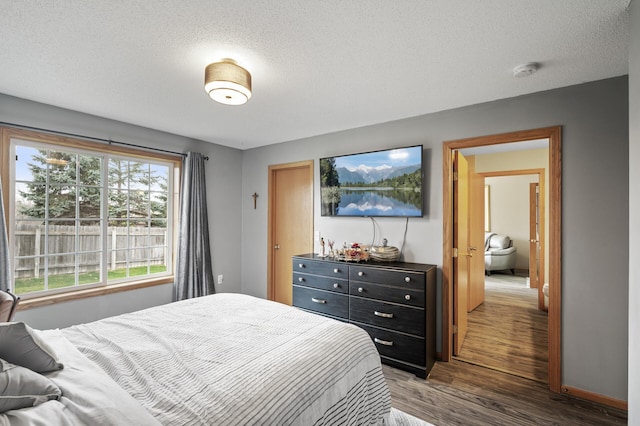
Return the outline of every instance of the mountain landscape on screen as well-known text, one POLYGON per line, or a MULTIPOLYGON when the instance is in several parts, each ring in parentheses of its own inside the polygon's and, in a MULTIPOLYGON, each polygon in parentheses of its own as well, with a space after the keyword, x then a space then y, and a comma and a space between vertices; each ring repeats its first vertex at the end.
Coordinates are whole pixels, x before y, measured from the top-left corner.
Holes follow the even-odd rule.
POLYGON ((404 166, 393 166, 387 165, 374 168, 363 165, 358 166, 358 168, 351 170, 345 167, 337 167, 338 177, 341 184, 354 183, 373 183, 400 176, 413 173, 421 169, 421 165, 419 163, 414 165, 404 166))
POLYGON ((421 217, 423 201, 422 194, 423 169, 422 164, 422 145, 378 151, 323 158, 320 159, 321 212, 322 216, 358 216, 421 217))

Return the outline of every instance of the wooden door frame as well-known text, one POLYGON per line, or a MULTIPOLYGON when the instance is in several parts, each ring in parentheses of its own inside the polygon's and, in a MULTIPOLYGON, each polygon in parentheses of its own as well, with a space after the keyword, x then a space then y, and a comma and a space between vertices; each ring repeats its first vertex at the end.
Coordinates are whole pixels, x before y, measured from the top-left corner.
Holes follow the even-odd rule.
POLYGON ((443 249, 442 282, 442 361, 452 361, 453 301, 453 284, 452 280, 453 264, 453 175, 451 155, 453 150, 474 147, 534 140, 539 139, 549 139, 549 239, 548 243, 549 257, 549 304, 548 341, 549 359, 548 370, 550 391, 561 393, 561 188, 562 169, 561 158, 561 126, 544 128, 492 135, 443 142, 443 249))
POLYGON ((536 168, 534 169, 525 169, 483 172, 477 174, 479 174, 485 177, 501 177, 525 175, 538 175, 538 180, 540 197, 539 202, 540 226, 539 246, 542 254, 539 265, 543 275, 542 284, 537 287, 538 294, 538 309, 546 311, 544 304, 543 289, 544 279, 546 275, 545 270, 546 266, 545 261, 546 239, 545 237, 546 227, 546 200, 545 202, 546 194, 545 169, 536 168))
MULTIPOLYGON (((279 171, 286 169, 309 168, 310 184, 313 189, 314 179, 314 160, 305 160, 296 162, 273 165, 268 166, 268 225, 267 258, 267 300, 274 300, 275 292, 275 269, 273 264, 274 260, 273 252, 275 241, 275 201, 275 193, 274 189, 275 183, 275 174, 279 171)), ((312 213, 310 224, 309 235, 310 241, 313 241, 314 218, 312 213)), ((313 199, 314 191, 312 190, 310 196, 310 203, 313 211, 313 199)))

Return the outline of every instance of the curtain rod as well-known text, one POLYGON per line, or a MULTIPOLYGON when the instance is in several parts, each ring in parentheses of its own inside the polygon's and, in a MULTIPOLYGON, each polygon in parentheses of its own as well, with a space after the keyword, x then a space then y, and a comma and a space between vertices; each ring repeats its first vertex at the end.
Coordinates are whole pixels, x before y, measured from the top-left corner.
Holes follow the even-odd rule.
MULTIPOLYGON (((132 147, 145 150, 160 152, 176 155, 184 157, 188 154, 158 148, 154 148, 110 139, 107 139, 89 136, 71 133, 48 129, 24 125, 14 123, 2 122, 0 120, 0 125, 18 128, 39 131, 59 135, 79 138, 87 140, 100 142, 110 144, 108 145, 115 144, 132 147)), ((204 156, 204 160, 209 160, 209 156, 204 156)))

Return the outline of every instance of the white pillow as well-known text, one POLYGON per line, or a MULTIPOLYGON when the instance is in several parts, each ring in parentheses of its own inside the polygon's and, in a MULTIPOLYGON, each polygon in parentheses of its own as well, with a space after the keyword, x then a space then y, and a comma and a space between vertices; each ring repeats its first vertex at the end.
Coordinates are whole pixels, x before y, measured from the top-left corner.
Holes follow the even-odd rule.
POLYGON ((0 413, 10 410, 18 409, 35 406, 53 399, 60 399, 62 390, 47 378, 26 368, 14 365, 0 358, 0 413))
POLYGON ((509 247, 511 240, 509 236, 505 235, 496 234, 491 237, 490 242, 490 247, 493 248, 504 249, 509 247))
POLYGON ((17 322, 13 323, 0 323, 0 358, 1 358, 11 363, 39 373, 62 369, 63 365, 59 363, 56 355, 52 348, 37 335, 37 333, 23 322, 17 322))

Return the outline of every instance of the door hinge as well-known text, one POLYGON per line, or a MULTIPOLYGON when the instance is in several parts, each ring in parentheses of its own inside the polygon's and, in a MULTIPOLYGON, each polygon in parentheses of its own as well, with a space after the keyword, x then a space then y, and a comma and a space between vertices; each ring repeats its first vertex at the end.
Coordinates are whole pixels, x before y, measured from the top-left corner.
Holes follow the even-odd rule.
POLYGON ((458 250, 457 248, 453 248, 453 256, 451 257, 456 258, 458 257, 458 250))
POLYGON ((453 334, 457 334, 458 332, 458 327, 457 325, 453 325, 453 334))
POLYGON ((453 181, 457 181, 458 179, 458 173, 459 172, 455 171, 453 173, 453 181))

